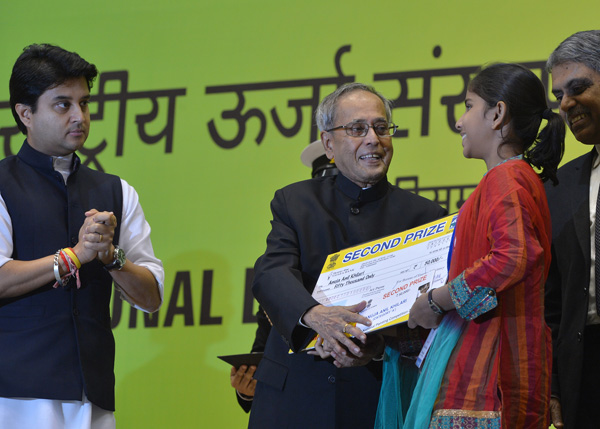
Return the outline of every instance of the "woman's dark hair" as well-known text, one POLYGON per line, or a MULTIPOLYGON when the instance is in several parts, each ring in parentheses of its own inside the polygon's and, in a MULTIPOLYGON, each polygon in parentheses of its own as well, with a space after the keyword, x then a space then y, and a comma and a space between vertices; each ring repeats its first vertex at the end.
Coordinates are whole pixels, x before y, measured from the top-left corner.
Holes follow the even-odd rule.
POLYGON ((521 65, 517 64, 497 63, 482 69, 469 84, 469 90, 483 99, 490 108, 495 107, 499 101, 503 101, 507 107, 507 123, 510 123, 509 134, 505 136, 502 144, 516 145, 522 149, 525 161, 542 171, 538 174, 543 181, 551 179, 554 185, 558 184, 556 173, 564 152, 565 124, 559 114, 553 112, 548 108, 545 89, 541 81, 532 71, 521 65), (546 126, 538 133, 543 118, 548 121, 546 126))
POLYGON ((35 113, 39 97, 47 90, 58 86, 69 80, 84 77, 90 90, 98 73, 96 67, 83 59, 76 53, 67 51, 57 46, 46 44, 34 44, 26 47, 15 63, 12 72, 9 85, 10 93, 10 104, 13 115, 21 132, 26 135, 27 129, 20 119, 15 109, 16 104, 24 104, 31 107, 33 113, 35 113))

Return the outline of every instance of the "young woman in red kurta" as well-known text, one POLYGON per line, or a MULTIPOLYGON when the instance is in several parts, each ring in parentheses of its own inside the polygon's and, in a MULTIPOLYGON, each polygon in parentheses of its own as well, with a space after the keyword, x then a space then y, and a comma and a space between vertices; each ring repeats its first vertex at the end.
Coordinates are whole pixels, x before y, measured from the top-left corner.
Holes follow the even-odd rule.
MULTIPOLYGON (((529 70, 517 64, 496 64, 482 70, 469 84, 465 102, 466 111, 455 126, 461 133, 464 157, 484 160, 488 171, 459 212, 448 282, 445 286, 419 298, 410 311, 409 326, 437 327, 442 319, 458 333, 455 346, 449 349, 449 358, 440 363, 435 342, 440 341, 441 328, 427 357, 430 365, 446 365, 440 383, 417 387, 417 392, 437 389, 428 395, 437 399, 424 419, 430 428, 549 428, 548 407, 550 399, 551 335, 544 319, 544 286, 550 264, 551 223, 542 179, 556 180, 556 169, 563 155, 565 129, 561 118, 547 107, 545 90, 540 80, 529 70), (531 166, 541 169, 539 177, 531 166), (545 126, 539 134, 540 125, 546 121, 545 126)), ((406 425, 417 421, 410 413, 406 425)))

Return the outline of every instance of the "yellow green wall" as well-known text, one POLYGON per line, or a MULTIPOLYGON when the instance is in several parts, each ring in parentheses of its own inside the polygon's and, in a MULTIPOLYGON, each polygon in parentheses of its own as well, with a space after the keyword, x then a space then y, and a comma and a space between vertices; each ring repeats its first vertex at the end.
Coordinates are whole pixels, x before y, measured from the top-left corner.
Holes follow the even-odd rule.
MULTIPOLYGON (((574 7, 569 2, 509 0, 501 2, 424 0, 363 2, 355 1, 207 1, 175 0, 156 2, 137 0, 89 2, 67 0, 58 2, 34 0, 27 2, 3 1, 0 7, 0 104, 8 100, 8 83, 11 67, 23 47, 31 43, 49 42, 77 52, 104 72, 127 71, 128 82, 122 156, 117 156, 119 102, 106 100, 103 120, 94 120, 86 148, 95 148, 104 140, 107 146, 96 158, 104 170, 122 176, 137 189, 150 224, 156 255, 163 260, 166 272, 165 301, 155 327, 144 327, 143 315, 137 314, 137 327, 130 327, 129 309, 124 307, 115 333, 117 344, 116 368, 117 420, 120 428, 234 428, 246 426, 247 417, 238 406, 228 380, 229 367, 215 356, 249 351, 255 326, 242 323, 246 272, 264 249, 270 218, 269 203, 275 189, 310 176, 299 160, 300 151, 310 142, 311 107, 302 107, 302 125, 294 137, 285 137, 275 127, 270 111, 275 108, 285 126, 292 127, 297 115, 286 103, 312 97, 312 86, 271 89, 246 89, 243 114, 254 108, 266 115, 265 137, 259 145, 254 141, 261 128, 257 118, 247 121, 244 137, 234 148, 224 149, 213 141, 206 125, 213 119, 220 136, 231 141, 238 131, 237 121, 220 117, 223 112, 235 108, 239 97, 233 92, 210 93, 209 87, 305 80, 314 81, 338 76, 333 56, 343 45, 351 48, 340 59, 341 72, 355 80, 373 84, 392 99, 400 94, 398 80, 375 81, 375 74, 414 71, 440 75, 440 70, 472 67, 495 61, 526 62, 544 61, 556 45, 573 32, 597 27, 598 2, 582 0, 574 7), (152 111, 151 93, 160 90, 176 90, 172 151, 166 154, 166 139, 150 145, 140 140, 136 118, 152 111), (201 320, 201 298, 212 272, 212 295, 201 320), (151 92, 140 98, 129 98, 140 92, 151 92)), ((395 157, 389 172, 390 182, 401 176, 418 176, 420 187, 476 184, 484 171, 484 162, 462 158, 460 139, 449 127, 441 97, 459 94, 464 89, 460 75, 432 76, 428 134, 421 136, 422 108, 395 108, 394 119, 410 135, 395 140, 395 157)), ((158 98, 158 118, 145 127, 149 134, 161 133, 167 119, 168 97, 158 98)), ((0 159, 8 151, 17 152, 22 136, 13 136, 0 150, 0 159)), ((423 78, 408 80, 410 97, 418 97, 423 89, 423 78)), ((569 136, 566 160, 586 151, 569 136)), ((0 129, 14 126, 9 109, 1 108, 0 129)), ((116 94, 122 90, 118 83, 110 82, 103 93, 116 94)), ((320 98, 335 89, 333 85, 318 86, 320 98)), ((464 107, 459 103, 450 114, 461 115, 464 107)))

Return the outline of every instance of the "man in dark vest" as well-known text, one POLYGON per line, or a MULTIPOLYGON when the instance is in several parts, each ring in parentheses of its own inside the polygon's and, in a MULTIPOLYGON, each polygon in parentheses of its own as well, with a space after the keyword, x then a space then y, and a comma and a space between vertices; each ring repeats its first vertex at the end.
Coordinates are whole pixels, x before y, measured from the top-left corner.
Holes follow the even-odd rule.
POLYGON ((18 154, 0 161, 0 369, 0 413, 3 428, 114 428, 114 340, 111 329, 109 310, 113 281, 121 296, 137 308, 149 312, 157 311, 162 302, 164 273, 161 262, 154 255, 150 238, 150 228, 146 221, 135 190, 122 179, 84 167, 75 152, 82 147, 88 135, 90 123, 89 101, 91 84, 97 75, 96 67, 75 54, 53 45, 30 45, 16 60, 10 80, 10 105, 18 127, 27 137, 18 154))
POLYGON ((366 302, 343 307, 326 307, 318 303, 311 294, 328 255, 354 245, 403 231, 437 219, 445 214, 445 210, 431 201, 391 185, 386 176, 393 152, 392 135, 396 128, 391 121, 391 103, 367 84, 353 83, 341 87, 323 99, 315 113, 327 158, 335 160, 339 175, 320 177, 292 184, 277 191, 271 205, 273 218, 265 252, 256 262, 253 293, 273 325, 266 343, 264 355, 254 375, 257 382, 249 423, 250 428, 307 428, 317 429, 354 428, 373 428, 381 383, 381 356, 384 342, 375 336, 368 342, 365 334, 353 323, 371 323, 358 313, 365 308, 366 302), (326 360, 300 351, 316 331, 333 348, 335 361, 326 360), (347 337, 346 332, 356 337, 357 344, 347 337))

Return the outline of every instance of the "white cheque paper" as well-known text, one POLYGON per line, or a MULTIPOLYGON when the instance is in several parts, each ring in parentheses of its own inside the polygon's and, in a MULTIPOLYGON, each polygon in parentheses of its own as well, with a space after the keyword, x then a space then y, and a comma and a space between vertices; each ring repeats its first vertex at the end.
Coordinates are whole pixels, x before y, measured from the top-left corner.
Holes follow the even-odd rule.
POLYGON ((420 294, 444 285, 447 279, 447 258, 452 235, 456 222, 457 215, 452 215, 434 222, 394 235, 370 242, 329 255, 312 295, 320 303, 328 306, 339 305, 352 305, 367 300, 367 307, 360 313, 374 322, 371 327, 358 325, 365 333, 407 321, 410 309, 420 294))

